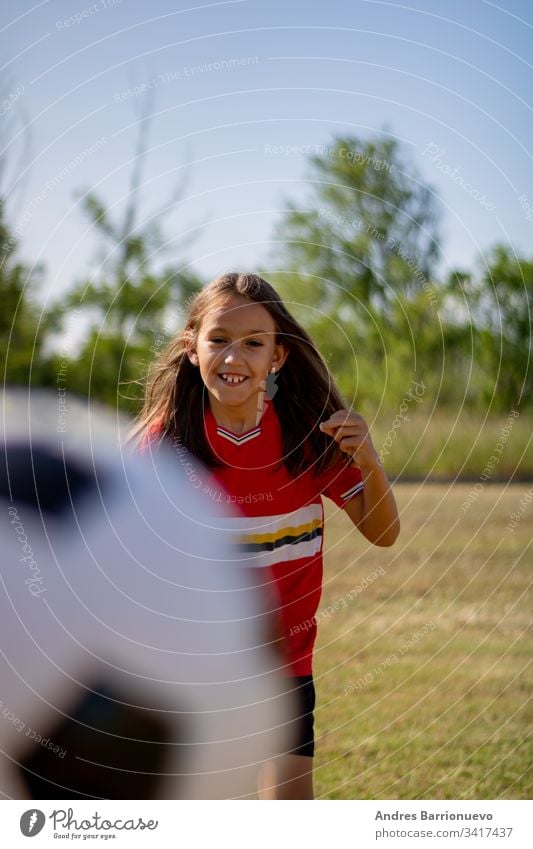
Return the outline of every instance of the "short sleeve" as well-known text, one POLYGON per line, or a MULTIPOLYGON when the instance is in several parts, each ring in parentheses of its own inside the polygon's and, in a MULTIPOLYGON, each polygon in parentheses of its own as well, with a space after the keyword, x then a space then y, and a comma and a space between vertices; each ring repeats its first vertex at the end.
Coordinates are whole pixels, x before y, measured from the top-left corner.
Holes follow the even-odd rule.
POLYGON ((349 500, 362 492, 364 486, 361 473, 359 469, 351 465, 347 465, 344 460, 340 460, 335 466, 322 475, 321 488, 321 494, 329 498, 338 506, 342 508, 349 500))

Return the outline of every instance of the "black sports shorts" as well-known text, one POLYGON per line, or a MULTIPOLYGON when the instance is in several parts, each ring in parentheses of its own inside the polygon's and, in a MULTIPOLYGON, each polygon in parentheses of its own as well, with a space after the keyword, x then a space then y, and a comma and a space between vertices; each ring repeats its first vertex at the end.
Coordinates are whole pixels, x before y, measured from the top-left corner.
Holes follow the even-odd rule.
POLYGON ((293 743, 294 747, 289 749, 287 753, 314 757, 314 724, 315 690, 312 675, 288 678, 288 688, 292 693, 294 697, 296 713, 290 725, 290 738, 293 743))

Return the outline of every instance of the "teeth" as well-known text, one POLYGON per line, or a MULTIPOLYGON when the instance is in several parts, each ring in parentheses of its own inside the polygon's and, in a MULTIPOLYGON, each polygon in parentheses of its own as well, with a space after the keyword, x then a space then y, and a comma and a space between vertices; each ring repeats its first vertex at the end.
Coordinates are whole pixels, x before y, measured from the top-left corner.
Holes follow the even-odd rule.
POLYGON ((240 383, 244 381, 246 377, 241 377, 229 375, 222 375, 222 377, 226 382, 233 383, 240 383))

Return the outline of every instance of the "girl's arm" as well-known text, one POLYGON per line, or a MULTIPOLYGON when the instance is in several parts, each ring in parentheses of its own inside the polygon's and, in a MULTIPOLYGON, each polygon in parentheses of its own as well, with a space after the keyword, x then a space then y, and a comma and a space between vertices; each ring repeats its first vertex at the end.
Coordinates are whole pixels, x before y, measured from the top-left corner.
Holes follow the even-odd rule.
POLYGON ((381 546, 391 546, 399 535, 400 525, 397 507, 391 488, 371 439, 367 424, 360 415, 350 410, 338 410, 327 421, 320 424, 321 430, 333 437, 341 449, 352 457, 353 465, 360 469, 364 485, 362 493, 349 500, 343 508, 364 536, 372 543, 381 546))

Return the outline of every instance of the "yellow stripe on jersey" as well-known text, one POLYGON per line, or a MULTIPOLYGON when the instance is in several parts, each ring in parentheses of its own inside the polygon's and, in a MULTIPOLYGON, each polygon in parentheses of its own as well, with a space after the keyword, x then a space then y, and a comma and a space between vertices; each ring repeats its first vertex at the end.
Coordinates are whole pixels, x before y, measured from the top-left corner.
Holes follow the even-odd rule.
POLYGON ((322 542, 323 512, 322 503, 314 503, 285 514, 270 516, 246 517, 243 516, 225 519, 224 526, 230 533, 236 555, 240 562, 244 561, 249 565, 255 567, 271 566, 277 563, 292 561, 317 555, 321 550, 322 542))
POLYGON ((256 534, 244 534, 239 537, 238 541, 254 544, 260 544, 268 542, 274 542, 285 537, 296 537, 310 532, 322 526, 322 521, 318 519, 302 525, 296 526, 292 525, 288 525, 272 533, 256 534))

